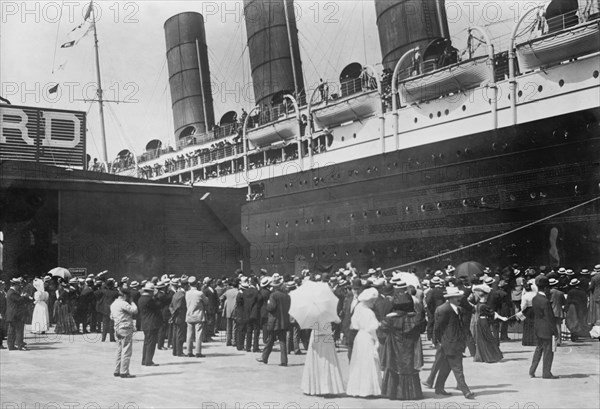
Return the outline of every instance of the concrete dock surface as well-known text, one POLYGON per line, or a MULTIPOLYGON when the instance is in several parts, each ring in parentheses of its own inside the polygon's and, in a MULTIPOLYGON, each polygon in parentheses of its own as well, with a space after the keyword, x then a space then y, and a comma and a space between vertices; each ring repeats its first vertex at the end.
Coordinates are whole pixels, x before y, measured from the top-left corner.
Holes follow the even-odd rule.
MULTIPOLYGON (((451 373, 445 387, 453 396, 440 396, 423 386, 424 399, 417 401, 393 401, 383 398, 364 399, 344 396, 306 396, 300 388, 305 355, 289 355, 289 367, 279 367, 279 351, 273 351, 268 366, 257 362, 258 353, 239 352, 235 348, 226 346, 223 338, 203 345, 204 358, 174 357, 170 350, 157 350, 154 361, 160 365, 156 367, 141 366, 143 332, 137 332, 134 337, 133 354, 130 371, 137 378, 131 379, 114 378, 113 373, 116 343, 100 342, 100 334, 58 335, 54 334, 32 335, 26 328, 26 341, 31 351, 0 351, 0 400, 2 409, 99 408, 123 409, 146 408, 205 408, 209 409, 300 408, 323 409, 348 408, 487 408, 533 409, 540 408, 598 408, 600 401, 600 343, 596 340, 577 342, 564 341, 555 354, 552 372, 561 379, 549 380, 541 378, 541 362, 536 378, 529 378, 528 371, 534 347, 524 347, 519 340, 500 344, 505 358, 496 364, 476 363, 469 357, 464 359, 464 370, 467 383, 475 394, 475 400, 466 400, 457 389, 454 377, 451 373)), ((428 376, 435 351, 426 340, 424 346, 425 366, 421 372, 421 381, 428 376)), ((348 375, 348 361, 345 349, 339 349, 338 353, 345 381, 348 375)))

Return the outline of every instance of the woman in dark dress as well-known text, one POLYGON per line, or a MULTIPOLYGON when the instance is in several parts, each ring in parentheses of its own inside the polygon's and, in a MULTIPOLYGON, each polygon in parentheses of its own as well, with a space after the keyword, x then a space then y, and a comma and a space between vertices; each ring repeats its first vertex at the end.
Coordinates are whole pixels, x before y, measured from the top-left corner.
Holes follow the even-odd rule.
POLYGON ((424 331, 426 323, 422 315, 417 315, 414 311, 414 303, 411 296, 407 292, 394 295, 392 312, 384 317, 377 332, 381 343, 380 352, 381 368, 383 372, 382 395, 393 400, 415 400, 423 398, 419 376, 419 371, 415 369, 415 345, 420 335, 424 331))
POLYGON ((77 328, 73 316, 72 307, 74 292, 74 288, 70 287, 68 283, 63 283, 58 291, 59 295, 55 303, 56 323, 55 334, 72 334, 77 333, 77 328))
POLYGON ((580 287, 581 283, 579 279, 572 279, 569 284, 570 288, 567 293, 567 299, 565 304, 566 320, 566 325, 570 332, 572 341, 576 341, 580 338, 590 338, 589 330, 590 328, 587 323, 588 307, 588 300, 586 292, 580 287))
POLYGON ((524 290, 521 301, 521 310, 525 318, 523 322, 523 329, 522 346, 537 346, 537 339, 534 328, 534 315, 532 305, 533 299, 537 293, 532 286, 532 282, 528 281, 524 286, 524 290))
POLYGON ((505 319, 497 314, 486 304, 488 294, 491 290, 489 286, 484 284, 473 288, 473 291, 478 293, 479 301, 475 309, 475 322, 473 334, 476 346, 476 353, 474 357, 474 362, 481 362, 492 363, 499 362, 503 357, 498 344, 497 340, 493 335, 490 326, 490 322, 496 318, 505 319))

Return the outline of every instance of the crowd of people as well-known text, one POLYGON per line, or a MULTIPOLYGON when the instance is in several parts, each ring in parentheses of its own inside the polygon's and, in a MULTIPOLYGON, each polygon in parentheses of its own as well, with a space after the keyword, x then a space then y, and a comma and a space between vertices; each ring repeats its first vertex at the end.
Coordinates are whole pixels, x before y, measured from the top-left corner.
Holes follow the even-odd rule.
POLYGON ((59 334, 99 332, 103 341, 117 342, 114 376, 124 378, 135 377, 129 372, 134 332, 143 331, 142 366, 157 366, 156 350, 169 350, 176 357, 205 358, 202 347, 223 330, 225 344, 240 351, 262 354, 255 360, 267 365, 276 340, 279 344, 280 366, 288 366, 288 352, 306 356, 302 384, 303 393, 311 395, 379 396, 400 400, 415 400, 423 398, 422 386, 433 389, 437 395, 451 395, 445 389, 446 380, 452 371, 460 390, 467 400, 475 397, 465 379, 463 360, 467 351, 475 362, 494 363, 502 360, 501 341, 509 340, 507 327, 512 321, 523 320, 523 345, 536 346, 528 373, 534 379, 538 365, 542 361, 542 379, 557 379, 552 372, 553 353, 566 332, 574 343, 583 338, 600 337, 600 265, 577 272, 564 268, 520 268, 515 265, 493 271, 487 267, 479 273, 457 276, 453 266, 434 271, 427 269, 419 280, 416 274, 370 269, 361 273, 350 264, 335 272, 317 273, 306 270, 296 276, 269 275, 266 270, 246 276, 240 271, 228 278, 163 275, 139 283, 126 277, 116 280, 104 272, 82 278, 65 278, 48 275, 28 281, 21 278, 11 278, 9 292, 4 292, 4 282, 0 283, 0 327, 7 336, 8 350, 28 350, 24 340, 25 323, 31 323, 31 331, 40 335, 51 330, 59 334), (293 290, 316 283, 324 287, 337 299, 333 315, 308 326, 300 323, 291 312, 293 290), (435 359, 427 379, 420 379, 425 339, 436 349, 435 359), (346 346, 350 365, 346 383, 342 374, 336 347, 346 346))

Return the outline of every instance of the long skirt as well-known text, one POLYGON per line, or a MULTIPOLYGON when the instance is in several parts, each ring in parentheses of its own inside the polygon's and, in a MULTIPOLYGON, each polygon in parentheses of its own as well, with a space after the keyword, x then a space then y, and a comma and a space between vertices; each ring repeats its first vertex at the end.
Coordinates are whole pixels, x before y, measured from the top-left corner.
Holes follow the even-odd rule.
POLYGON ((33 311, 31 327, 31 333, 42 333, 48 331, 49 325, 49 311, 48 306, 45 301, 41 301, 36 303, 33 311))
POLYGON ((530 306, 529 308, 525 309, 524 314, 526 318, 523 322, 523 329, 522 346, 537 346, 537 338, 535 334, 534 323, 534 315, 533 310, 530 306))
POLYGON ((77 328, 69 305, 58 302, 55 304, 58 308, 55 308, 56 313, 56 322, 55 333, 60 334, 71 334, 77 332, 77 328))
POLYGON ((419 375, 419 371, 415 369, 416 363, 414 360, 414 351, 416 343, 416 338, 411 336, 404 336, 394 340, 389 339, 383 349, 384 366, 387 358, 387 367, 383 367, 382 395, 392 400, 415 400, 422 399, 423 397, 419 375), (400 345, 392 345, 391 343, 397 342, 400 341, 400 345))
POLYGON ((341 371, 336 351, 332 333, 312 331, 306 357, 301 385, 303 393, 309 395, 337 395, 345 392, 341 371))
POLYGON ((489 322, 487 317, 480 317, 476 326, 476 331, 474 335, 476 346, 476 353, 474 359, 475 362, 481 362, 492 363, 499 362, 503 357, 496 339, 492 333, 490 327, 489 322))
MULTIPOLYGON (((382 379, 377 342, 367 331, 359 330, 355 338, 350 363, 348 383, 346 393, 351 396, 359 396, 363 397, 372 396, 379 396, 381 393, 381 385, 382 379)), ((414 354, 413 349, 410 354, 414 354)))

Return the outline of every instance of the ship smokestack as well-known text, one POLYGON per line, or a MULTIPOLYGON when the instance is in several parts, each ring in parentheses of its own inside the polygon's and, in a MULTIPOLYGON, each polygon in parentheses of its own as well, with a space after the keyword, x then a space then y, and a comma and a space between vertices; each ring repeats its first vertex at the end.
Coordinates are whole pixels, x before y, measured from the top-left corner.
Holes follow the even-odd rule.
POLYGON ((305 95, 294 9, 293 0, 244 0, 244 9, 255 101, 258 106, 270 106, 272 102, 279 103, 281 94, 285 92, 293 93, 297 91, 297 95, 305 95))
POLYGON ((398 60, 408 51, 418 45, 423 50, 433 40, 441 37, 449 39, 449 31, 445 7, 445 0, 375 0, 377 22, 384 67, 393 70, 398 60))
POLYGON ((214 115, 204 21, 202 14, 192 12, 185 12, 171 17, 164 24, 166 43, 168 68, 176 143, 178 147, 187 144, 187 137, 211 130, 214 125, 214 115))

